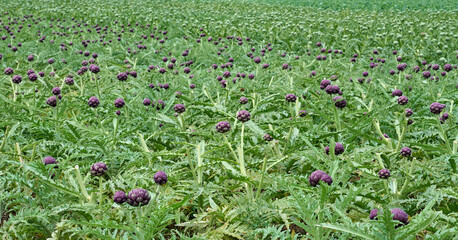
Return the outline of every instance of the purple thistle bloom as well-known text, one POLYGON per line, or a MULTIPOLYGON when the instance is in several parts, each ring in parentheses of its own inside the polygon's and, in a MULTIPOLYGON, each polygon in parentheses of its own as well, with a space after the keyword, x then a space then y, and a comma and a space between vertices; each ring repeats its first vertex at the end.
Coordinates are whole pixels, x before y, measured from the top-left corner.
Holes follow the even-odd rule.
POLYGON ((117 75, 117 79, 120 81, 126 81, 128 77, 127 73, 123 72, 122 72, 118 74, 117 75))
POLYGON ((439 70, 440 66, 438 64, 434 64, 432 67, 432 69, 436 71, 439 70))
POLYGON ((287 102, 295 102, 297 98, 294 94, 287 94, 285 98, 287 102))
POLYGON ((113 196, 113 201, 118 204, 122 204, 127 201, 127 194, 126 196, 125 192, 121 191, 117 191, 113 196))
POLYGON ((411 150, 411 149, 407 147, 403 147, 400 152, 401 155, 405 157, 407 157, 411 156, 412 151, 411 150))
POLYGON ((32 82, 37 80, 38 78, 38 77, 35 73, 31 73, 33 74, 28 75, 30 81, 32 81, 32 82))
POLYGON ((55 60, 51 58, 51 59, 48 60, 49 65, 50 64, 52 64, 56 61, 55 60))
POLYGON ((93 96, 94 97, 90 97, 90 99, 88 101, 88 105, 93 108, 96 108, 100 103, 99 99, 97 97, 93 96))
POLYGON ((425 71, 424 73, 423 71, 423 77, 426 78, 426 79, 431 77, 431 73, 429 71, 425 71))
POLYGON ((247 104, 248 103, 248 99, 246 97, 242 97, 239 99, 239 103, 242 104, 247 104))
POLYGON ((336 94, 340 92, 340 88, 336 85, 328 85, 325 89, 326 93, 329 94, 336 94))
POLYGON ((437 102, 433 102, 430 106, 430 112, 434 114, 440 114, 442 111, 446 106, 443 104, 437 102))
POLYGON ((302 117, 303 117, 307 116, 307 112, 304 110, 300 110, 299 112, 299 116, 302 117))
POLYGON ((16 84, 20 84, 18 83, 22 82, 22 77, 20 75, 16 75, 12 77, 12 82, 16 84))
MULTIPOLYGON (((344 151, 344 147, 341 143, 337 142, 335 142, 335 150, 334 148, 335 155, 339 155, 343 153, 344 151)), ((330 148, 331 147, 327 146, 325 148, 325 153, 329 155, 329 152, 330 148)))
POLYGON ((378 213, 378 209, 373 209, 370 211, 370 216, 368 217, 372 220, 373 220, 375 219, 376 221, 378 213))
MULTIPOLYGON (((164 109, 165 105, 165 104, 162 100, 158 100, 156 105, 156 109, 159 110, 164 109)), ((154 106, 154 103, 153 104, 154 106)))
POLYGON ((396 208, 391 209, 391 211, 393 215, 393 220, 396 220, 402 222, 403 224, 407 224, 408 223, 408 219, 409 217, 407 213, 405 213, 402 209, 396 208))
POLYGON ((176 111, 174 112, 181 113, 185 112, 186 109, 184 105, 182 104, 177 104, 172 108, 176 111))
POLYGON ((445 70, 443 71, 449 72, 453 69, 451 64, 445 64, 443 68, 445 70))
POLYGON ((125 101, 121 98, 119 98, 115 100, 114 103, 115 107, 117 108, 121 108, 125 105, 125 101))
POLYGON ((56 159, 50 156, 48 156, 44 158, 42 162, 46 165, 55 164, 57 164, 57 161, 55 160, 56 159))
POLYGON ((392 96, 394 97, 395 96, 402 96, 403 94, 402 90, 396 89, 392 92, 392 96))
POLYGON ((221 121, 216 124, 216 131, 222 133, 228 132, 231 128, 231 126, 229 122, 225 121, 221 121))
POLYGON ((65 79, 65 83, 68 85, 73 85, 74 83, 74 82, 73 78, 68 77, 68 78, 65 79))
POLYGON ((89 69, 92 73, 96 74, 100 72, 100 68, 96 65, 92 64, 93 65, 90 65, 89 69))
POLYGON ((57 98, 54 96, 52 96, 48 98, 46 102, 49 106, 54 107, 58 106, 57 105, 57 98))
POLYGON ((61 93, 61 89, 58 87, 54 87, 52 90, 52 94, 57 96, 58 95, 61 93))
POLYGON ((129 205, 133 206, 137 206, 146 205, 148 204, 151 198, 148 192, 144 189, 138 188, 139 189, 135 189, 129 192, 127 201, 129 205))
POLYGON ((342 98, 344 97, 338 96, 337 96, 333 98, 334 103, 335 101, 335 106, 338 108, 343 109, 341 108, 345 108, 347 103, 345 99, 342 98))
POLYGON ((162 185, 166 183, 167 183, 168 179, 167 175, 166 173, 162 171, 159 171, 155 173, 154 178, 155 183, 160 184, 158 185, 162 185))
POLYGON ((405 109, 405 116, 408 117, 412 116, 413 114, 413 110, 409 108, 405 109))
POLYGON ((382 169, 378 172, 379 178, 384 179, 388 179, 391 175, 390 176, 390 171, 387 169, 382 169))
POLYGON ((320 84, 320 89, 324 90, 322 89, 324 89, 332 83, 328 80, 326 79, 325 79, 321 81, 320 84))
POLYGON ((101 162, 93 164, 90 171, 93 176, 102 176, 107 171, 107 167, 105 163, 101 162))
POLYGON ((147 98, 145 99, 144 99, 143 103, 145 106, 149 106, 151 104, 151 100, 147 98))
POLYGON ((331 183, 333 182, 331 177, 326 173, 320 170, 316 170, 310 175, 309 180, 309 184, 314 187, 317 186, 320 180, 328 184, 329 185, 333 184, 331 183))
POLYGON ((366 77, 370 74, 366 71, 365 71, 362 73, 363 77, 366 77))
POLYGON ((245 110, 242 110, 238 112, 236 117, 237 117, 238 120, 242 122, 246 122, 250 120, 251 118, 251 114, 249 112, 245 110))
POLYGON ((264 140, 267 141, 272 141, 273 139, 269 134, 265 134, 263 137, 264 140))
POLYGON ((397 100, 399 105, 406 105, 408 102, 408 98, 405 96, 400 96, 397 100))

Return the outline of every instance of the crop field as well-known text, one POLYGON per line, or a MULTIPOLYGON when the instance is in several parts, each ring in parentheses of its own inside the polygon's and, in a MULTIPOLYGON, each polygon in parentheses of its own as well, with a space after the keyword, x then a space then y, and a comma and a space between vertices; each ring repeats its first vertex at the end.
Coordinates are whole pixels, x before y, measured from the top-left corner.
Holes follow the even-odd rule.
POLYGON ((218 240, 255 239, 275 240, 336 239, 407 240, 433 239, 456 240, 458 235, 458 179, 456 164, 458 160, 458 6, 456 1, 394 0, 367 1, 363 0, 287 0, 283 1, 265 0, 136 0, 126 1, 104 0, 80 1, 72 0, 0 1, 0 239, 214 239, 218 240))

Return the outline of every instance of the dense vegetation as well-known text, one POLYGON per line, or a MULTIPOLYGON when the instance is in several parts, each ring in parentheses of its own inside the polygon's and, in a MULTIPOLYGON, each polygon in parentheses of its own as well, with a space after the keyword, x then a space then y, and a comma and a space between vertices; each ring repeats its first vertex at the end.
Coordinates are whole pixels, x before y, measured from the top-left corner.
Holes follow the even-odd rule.
POLYGON ((456 235, 457 200, 458 118, 455 102, 457 98, 458 16, 455 1, 347 1, 286 1, 281 5, 275 1, 153 1, 141 0, 127 1, 19 0, 1 2, 0 27, 0 190, 1 236, 5 239, 399 239, 453 239, 456 235))

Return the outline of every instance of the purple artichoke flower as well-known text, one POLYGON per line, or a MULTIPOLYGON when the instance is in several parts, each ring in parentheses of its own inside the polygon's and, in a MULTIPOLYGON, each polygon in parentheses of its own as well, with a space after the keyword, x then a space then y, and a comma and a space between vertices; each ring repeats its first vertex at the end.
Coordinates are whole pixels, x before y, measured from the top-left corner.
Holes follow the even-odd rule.
POLYGON ((20 75, 16 75, 12 77, 12 82, 16 84, 20 84, 18 83, 22 82, 22 77, 20 75))
POLYGON ((166 183, 167 183, 168 180, 167 175, 166 173, 162 171, 157 171, 159 172, 155 173, 154 178, 155 183, 160 184, 158 185, 162 185, 166 183))
POLYGON ((328 80, 326 79, 325 79, 321 81, 320 84, 320 89, 324 90, 322 89, 324 89, 332 83, 328 80))
POLYGON ((437 102, 433 102, 430 106, 430 109, 431 113, 436 114, 440 114, 442 111, 446 106, 443 104, 437 102))
POLYGON ((38 78, 38 77, 35 73, 31 73, 33 74, 28 75, 30 81, 32 81, 32 82, 37 80, 38 78))
POLYGON ((331 177, 326 173, 320 170, 316 170, 310 175, 309 180, 309 184, 314 187, 317 186, 320 180, 328 184, 329 185, 333 184, 331 183, 333 182, 331 177))
POLYGON ((341 108, 345 108, 347 103, 345 99, 342 98, 344 97, 338 96, 337 96, 333 98, 334 103, 335 101, 335 106, 338 108, 343 109, 341 108))
MULTIPOLYGON (((335 142, 335 155, 339 155, 343 153, 344 151, 344 147, 341 143, 337 142, 335 142)), ((325 149, 325 153, 329 155, 329 146, 326 146, 325 149)))
POLYGON ((336 85, 328 85, 325 89, 326 93, 329 94, 338 94, 340 92, 340 88, 336 85))
POLYGON ((453 68, 451 64, 445 64, 443 68, 445 70, 443 71, 450 72, 453 68))
POLYGON ((132 206, 138 206, 147 205, 149 202, 151 198, 149 194, 145 189, 138 188, 129 192, 128 196, 127 203, 132 206))
POLYGON ((423 77, 427 79, 431 77, 431 73, 429 71, 425 71, 424 73, 423 71, 423 77))
POLYGON ((242 97, 239 99, 239 103, 242 104, 247 104, 248 103, 248 99, 246 97, 242 97))
POLYGON ((55 164, 57 164, 57 161, 55 160, 56 159, 50 156, 48 156, 44 158, 42 162, 46 165, 55 164))
POLYGON ((118 74, 117 75, 117 79, 120 81, 126 81, 128 77, 127 73, 123 72, 122 72, 118 74))
POLYGON ((390 171, 387 169, 382 169, 378 172, 379 178, 384 179, 388 179, 390 176, 390 171))
POLYGON ((118 204, 122 204, 127 201, 127 194, 126 196, 125 192, 121 191, 117 191, 113 196, 113 201, 118 204))
POLYGON ((58 87, 54 87, 52 90, 52 94, 57 96, 58 95, 61 93, 61 89, 58 87))
POLYGON ((393 98, 395 96, 402 96, 403 94, 402 90, 398 89, 395 89, 392 93, 393 98))
POLYGON ((307 112, 304 110, 300 110, 299 112, 299 116, 302 117, 303 117, 307 116, 307 112))
POLYGON ((407 157, 411 156, 412 151, 411 150, 411 149, 407 147, 403 147, 400 152, 401 155, 405 157, 407 157))
POLYGON ((50 64, 52 64, 56 61, 55 60, 51 58, 51 59, 48 60, 49 65, 50 64))
POLYGON ((287 102, 295 102, 297 98, 294 94, 287 94, 285 98, 287 102))
POLYGON ((406 105, 408 102, 408 98, 405 96, 400 96, 397 100, 399 105, 406 105))
POLYGON ((57 98, 54 96, 52 96, 48 98, 46 102, 49 106, 54 107, 58 106, 57 105, 57 98))
POLYGON ((405 116, 408 117, 412 116, 413 114, 413 110, 409 108, 405 109, 405 116))
POLYGON ((272 141, 273 139, 269 134, 265 134, 263 137, 264 140, 267 141, 272 141))
POLYGON ((366 77, 370 74, 366 71, 365 71, 362 73, 363 77, 366 77))
POLYGON ((143 103, 145 106, 149 106, 151 104, 151 100, 147 98, 145 99, 144 99, 143 103))
POLYGON ((251 114, 249 112, 245 110, 242 110, 238 112, 236 117, 237 117, 238 120, 242 122, 246 122, 250 120, 251 118, 251 114))
POLYGON ((93 96, 94 97, 90 97, 90 99, 88 101, 88 105, 91 107, 96 108, 100 103, 99 99, 97 97, 93 96))
POLYGON ((377 220, 378 210, 379 209, 372 209, 370 213, 369 219, 370 218, 371 220, 375 220, 373 219, 377 220))
POLYGON ((217 132, 223 133, 228 132, 231 128, 231 126, 229 122, 225 121, 221 121, 216 124, 216 128, 217 132))
POLYGON ((74 83, 74 82, 73 78, 66 78, 65 81, 66 84, 69 85, 73 85, 74 83))
MULTIPOLYGON (((156 105, 156 109, 159 110, 164 109, 165 105, 165 104, 162 100, 158 100, 156 105)), ((154 103, 153 104, 154 106, 154 103)))
POLYGON ((390 210, 393 215, 393 220, 396 220, 402 222, 403 224, 407 224, 408 222, 408 218, 409 218, 408 214, 401 209, 397 208, 394 208, 390 210))
POLYGON ((93 65, 90 65, 89 69, 92 73, 96 74, 100 72, 100 68, 96 65, 92 64, 93 65))
POLYGON ((107 171, 107 167, 105 163, 101 162, 93 164, 90 171, 93 176, 102 176, 107 171))
POLYGON ((182 104, 177 104, 172 108, 176 111, 174 112, 181 113, 185 112, 186 109, 184 105, 182 104))
POLYGON ((119 98, 115 100, 114 103, 115 107, 117 108, 121 108, 125 105, 125 101, 121 98, 119 98))

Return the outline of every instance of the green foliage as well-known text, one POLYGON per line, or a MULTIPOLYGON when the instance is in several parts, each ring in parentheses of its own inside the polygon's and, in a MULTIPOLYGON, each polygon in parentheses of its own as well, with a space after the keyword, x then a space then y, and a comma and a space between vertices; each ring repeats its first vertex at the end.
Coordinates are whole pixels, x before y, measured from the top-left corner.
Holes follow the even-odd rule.
POLYGON ((456 169, 458 132, 456 104, 456 68, 441 76, 445 63, 456 65, 457 10, 455 1, 358 0, 310 1, 236 0, 232 1, 182 0, 85 1, 65 0, 3 1, 1 14, 0 49, 0 184, 0 236, 4 239, 276 239, 453 239, 456 234, 458 201, 456 169), (140 207, 114 203, 112 197, 116 191, 128 192, 136 188, 145 188, 151 197, 148 205, 140 207), (320 86, 320 81, 333 77, 332 85, 339 85, 347 104, 344 109, 335 109, 333 100, 320 86), (74 51, 98 53, 95 63, 101 69, 99 73, 78 74, 83 61, 92 58, 74 51), (331 186, 321 181, 315 188, 309 185, 309 177, 316 169, 326 172, 333 180, 331 186), (428 109, 432 102, 444 103, 450 118, 442 123, 428 109), (412 70, 414 66, 429 68, 421 62, 441 65, 439 70, 428 70, 440 79, 433 81, 412 70), (402 208, 410 217, 406 226, 394 221, 389 209, 402 208), (109 170, 100 178, 90 175, 91 165, 98 162, 105 162, 109 170), (55 108, 45 104, 55 86, 60 86, 62 98, 55 108), (410 101, 402 107, 390 93, 399 88, 410 101), (20 84, 13 84, 10 76, 3 73, 8 66, 24 78, 20 84), (142 104, 145 98, 165 101, 165 107, 161 110, 142 104), (158 187, 153 176, 159 170, 168 174, 168 183, 158 187), (138 77, 118 82, 117 73, 136 70, 138 77), (251 112, 251 121, 241 123, 235 116, 240 109, 251 112), (227 120, 232 129, 224 134, 215 131, 215 124, 227 120), (29 69, 46 73, 35 81, 29 81, 27 75, 29 69), (226 71, 230 72, 225 88, 215 79, 226 71), (87 101, 92 96, 98 96, 101 104, 96 108, 89 107, 87 101), (377 174, 381 168, 390 169, 390 179, 380 179, 377 174), (400 157, 399 150, 403 147, 412 148, 412 157, 400 157), (186 112, 175 115, 173 106, 178 103, 186 105, 186 112), (393 75, 388 72, 405 62, 408 68, 393 75), (47 156, 53 156, 59 164, 44 165, 42 161, 47 156), (118 110, 113 104, 116 98, 123 98, 126 105, 118 110), (369 211, 379 209, 378 220, 368 220, 369 211), (338 155, 334 149, 336 143, 342 143, 346 151, 338 155), (285 94, 297 95, 296 102, 285 102, 285 94), (191 74, 184 74, 184 63, 191 61, 191 74), (321 52, 321 48, 344 51, 340 54, 321 52), (74 85, 64 84, 69 73, 74 77, 74 85), (230 58, 234 58, 233 67, 221 68, 230 58), (248 52, 262 59, 260 64, 254 63, 248 52), (413 109, 414 116, 406 117, 405 108, 413 109), (167 68, 172 58, 177 58, 173 69, 167 68), (359 83, 363 71, 368 71, 370 75, 359 83), (239 104, 240 97, 248 98, 248 104, 239 104), (262 139, 266 133, 273 137, 272 142, 262 139), (318 61, 317 55, 326 55, 328 60, 318 61), (159 83, 171 85, 169 89, 157 87, 159 83), (299 117, 299 110, 307 110, 307 116, 299 117), (29 54, 34 54, 35 61, 26 61, 29 54), (354 53, 358 55, 356 62, 349 62, 354 53), (168 71, 164 75, 157 71, 162 67, 168 71), (246 78, 238 77, 236 73, 246 73, 246 78), (46 61, 51 58, 56 62, 51 65, 46 61), (329 156, 323 149, 330 146, 329 156), (226 39, 232 35, 241 39, 226 39), (188 48, 188 57, 182 54, 188 48))

